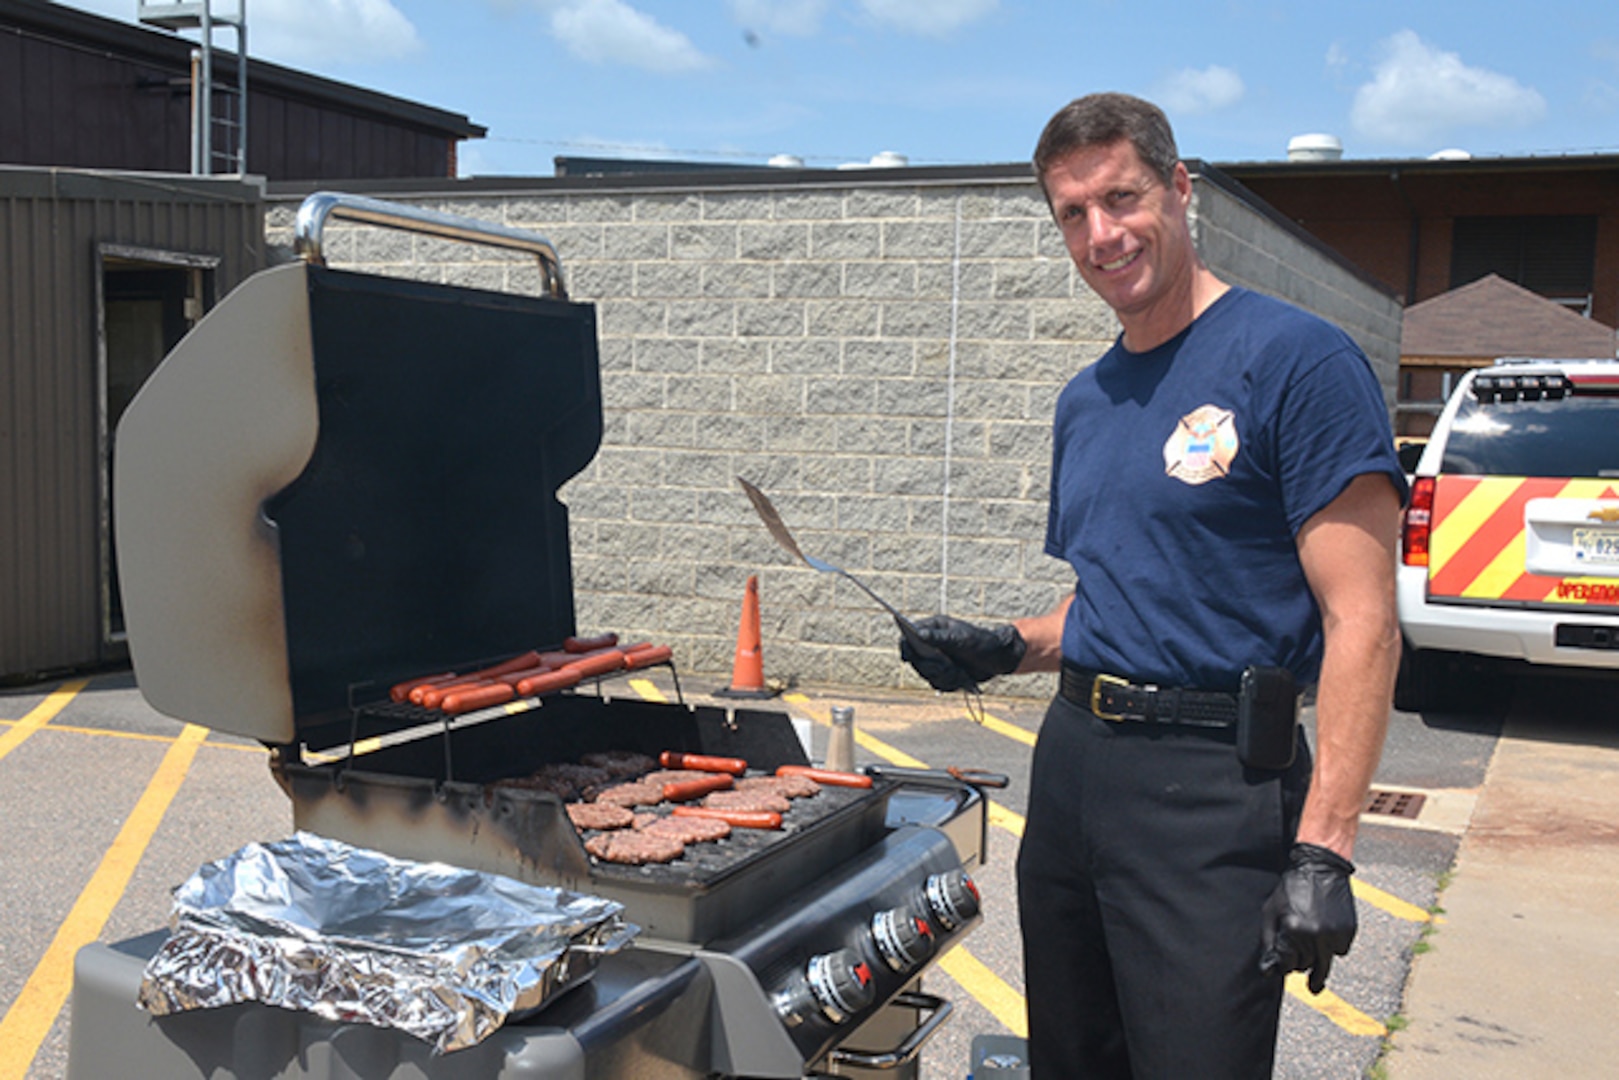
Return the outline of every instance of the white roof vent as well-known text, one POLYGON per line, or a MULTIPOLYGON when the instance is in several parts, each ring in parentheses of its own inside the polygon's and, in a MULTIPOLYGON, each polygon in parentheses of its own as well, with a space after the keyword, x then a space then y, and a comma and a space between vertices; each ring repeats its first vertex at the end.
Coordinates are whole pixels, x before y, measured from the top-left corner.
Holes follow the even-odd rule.
POLYGON ((1288 161, 1299 162, 1335 161, 1342 159, 1343 149, 1340 139, 1334 135, 1318 133, 1296 135, 1289 140, 1287 151, 1288 161))

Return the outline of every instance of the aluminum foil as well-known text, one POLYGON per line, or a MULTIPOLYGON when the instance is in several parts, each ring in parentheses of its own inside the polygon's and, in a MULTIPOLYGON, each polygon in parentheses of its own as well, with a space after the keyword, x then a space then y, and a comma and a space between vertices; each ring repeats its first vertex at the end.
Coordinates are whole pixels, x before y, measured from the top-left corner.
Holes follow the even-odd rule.
POLYGON ((287 841, 247 845, 229 857, 204 865, 175 891, 170 938, 146 966, 137 1001, 153 1015, 255 1001, 310 1012, 331 1021, 368 1023, 407 1031, 445 1052, 476 1044, 510 1018, 532 1012, 555 994, 591 974, 601 954, 618 950, 639 931, 620 919, 621 903, 442 864, 405 861, 300 831, 287 841))

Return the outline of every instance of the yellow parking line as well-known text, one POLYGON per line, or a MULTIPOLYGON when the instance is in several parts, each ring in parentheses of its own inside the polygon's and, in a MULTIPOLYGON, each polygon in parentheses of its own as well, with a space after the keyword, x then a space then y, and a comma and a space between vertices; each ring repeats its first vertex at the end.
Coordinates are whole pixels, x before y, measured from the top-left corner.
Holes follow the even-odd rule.
POLYGON ((1036 734, 998 718, 984 711, 981 715, 982 727, 1031 747, 1035 745, 1037 738, 1036 734))
MULTIPOLYGON (((158 742, 171 745, 177 736, 137 732, 90 728, 79 726, 53 723, 48 726, 51 733, 63 733, 84 736, 135 741, 158 742)), ((231 743, 211 741, 204 743, 205 748, 230 750, 261 754, 267 753, 266 747, 261 744, 231 743)), ((0 724, 11 723, 0 720, 0 724)))
POLYGON ((939 959, 939 967, 981 1004, 1003 1025, 1019 1038, 1027 1038, 1026 998, 958 944, 939 959))
POLYGON ((645 700, 657 703, 667 703, 668 699, 651 680, 643 678, 633 678, 628 681, 631 687, 639 696, 645 700))
POLYGON ((1388 1034, 1385 1025, 1351 1006, 1325 988, 1320 995, 1311 994, 1308 988, 1306 972, 1293 972, 1286 977, 1286 989, 1289 994, 1334 1022, 1340 1028, 1353 1035, 1379 1037, 1388 1034))
POLYGON ((999 827, 1021 839, 1023 835, 1026 821, 1024 817, 991 800, 988 805, 988 817, 990 824, 999 827))
POLYGON ((74 956, 78 949, 96 939, 125 890, 134 871, 186 775, 208 730, 188 724, 164 757, 139 800, 8 1012, 0 1020, 0 1080, 22 1080, 65 1002, 71 989, 74 956))
POLYGON ((1370 905, 1403 920, 1422 923, 1431 921, 1431 913, 1363 881, 1358 878, 1351 878, 1352 890, 1355 896, 1370 905))
POLYGON ((0 735, 0 760, 34 733, 47 724, 71 702, 73 698, 87 686, 89 680, 73 680, 64 683, 51 693, 38 705, 12 726, 4 735, 0 735))

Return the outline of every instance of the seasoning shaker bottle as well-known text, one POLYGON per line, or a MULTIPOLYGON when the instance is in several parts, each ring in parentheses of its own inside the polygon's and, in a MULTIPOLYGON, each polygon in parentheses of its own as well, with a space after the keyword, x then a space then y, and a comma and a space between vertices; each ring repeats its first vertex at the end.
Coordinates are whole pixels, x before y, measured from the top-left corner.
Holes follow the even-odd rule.
POLYGON ((854 709, 848 706, 834 706, 831 710, 831 728, 825 760, 826 768, 833 770, 851 772, 855 769, 854 744, 854 709))

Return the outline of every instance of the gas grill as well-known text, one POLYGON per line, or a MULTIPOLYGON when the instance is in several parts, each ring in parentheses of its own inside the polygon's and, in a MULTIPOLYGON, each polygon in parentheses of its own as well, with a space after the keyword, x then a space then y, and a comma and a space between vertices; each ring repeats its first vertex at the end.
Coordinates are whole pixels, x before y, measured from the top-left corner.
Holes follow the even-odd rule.
POLYGON ((70 1077, 800 1077, 806 1075, 915 1075, 918 1052, 951 1008, 920 989, 920 973, 980 920, 970 873, 982 859, 986 804, 977 787, 943 772, 873 769, 871 788, 830 787, 793 803, 780 830, 739 829, 666 865, 622 866, 593 859, 554 793, 499 782, 599 751, 682 752, 741 758, 760 773, 808 761, 791 719, 779 710, 654 702, 617 694, 611 680, 455 716, 389 699, 390 685, 431 672, 468 669, 560 643, 576 632, 567 513, 556 491, 595 457, 603 428, 593 306, 567 300, 560 261, 541 237, 350 195, 308 199, 298 216, 301 261, 260 272, 227 298, 169 355, 131 405, 118 432, 115 492, 120 567, 131 653, 142 694, 166 715, 261 740, 300 830, 407 859, 441 862, 618 900, 641 935, 531 1017, 515 1019, 475 1046, 444 1055, 401 1033, 248 1003, 152 1018, 133 1004, 143 969, 166 932, 80 951, 75 978, 70 1077), (526 297, 337 271, 322 265, 321 234, 330 217, 522 250, 539 258, 546 295, 526 297))

